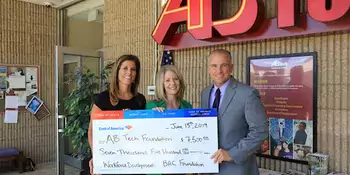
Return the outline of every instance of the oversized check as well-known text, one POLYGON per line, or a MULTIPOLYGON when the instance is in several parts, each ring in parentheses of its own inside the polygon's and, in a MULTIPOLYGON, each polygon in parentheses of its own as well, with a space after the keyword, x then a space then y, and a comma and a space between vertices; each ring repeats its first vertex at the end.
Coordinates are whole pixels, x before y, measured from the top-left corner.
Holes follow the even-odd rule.
POLYGON ((191 109, 189 110, 167 110, 163 113, 152 110, 103 111, 92 115, 93 121, 93 157, 94 173, 99 174, 121 174, 172 173, 218 173, 218 164, 214 164, 211 155, 218 150, 218 142, 217 113, 215 109, 191 109))

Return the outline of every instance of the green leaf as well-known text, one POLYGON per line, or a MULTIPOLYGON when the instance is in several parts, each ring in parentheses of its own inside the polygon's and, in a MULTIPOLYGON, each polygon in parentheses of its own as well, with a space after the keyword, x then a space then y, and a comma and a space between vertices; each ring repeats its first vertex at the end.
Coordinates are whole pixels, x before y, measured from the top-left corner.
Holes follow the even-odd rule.
POLYGON ((98 92, 100 86, 99 83, 101 79, 104 84, 104 88, 107 88, 108 83, 108 75, 109 77, 108 69, 112 69, 110 65, 106 65, 106 68, 102 70, 100 75, 95 75, 91 70, 84 68, 80 68, 73 72, 64 76, 68 80, 63 83, 68 83, 74 87, 74 88, 68 95, 63 98, 64 104, 64 109, 67 115, 67 122, 64 131, 63 136, 68 137, 71 142, 73 149, 78 151, 81 155, 87 155, 91 154, 91 150, 89 146, 88 137, 87 135, 89 126, 90 118, 90 112, 93 105, 94 95, 95 92, 98 92))

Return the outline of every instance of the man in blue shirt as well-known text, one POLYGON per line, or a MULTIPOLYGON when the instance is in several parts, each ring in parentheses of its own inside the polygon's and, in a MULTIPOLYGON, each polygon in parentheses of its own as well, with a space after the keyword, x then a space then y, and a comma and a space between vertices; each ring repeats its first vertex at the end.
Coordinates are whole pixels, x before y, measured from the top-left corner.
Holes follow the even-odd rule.
POLYGON ((212 156, 214 163, 219 163, 219 175, 258 175, 259 173, 258 166, 256 161, 255 152, 268 136, 268 121, 264 109, 262 102, 261 104, 260 96, 257 90, 234 79, 231 75, 233 71, 233 66, 231 62, 231 53, 223 49, 219 49, 212 52, 209 57, 208 71, 214 83, 206 87, 201 94, 201 108, 216 108, 218 111, 218 126, 219 148, 212 156))

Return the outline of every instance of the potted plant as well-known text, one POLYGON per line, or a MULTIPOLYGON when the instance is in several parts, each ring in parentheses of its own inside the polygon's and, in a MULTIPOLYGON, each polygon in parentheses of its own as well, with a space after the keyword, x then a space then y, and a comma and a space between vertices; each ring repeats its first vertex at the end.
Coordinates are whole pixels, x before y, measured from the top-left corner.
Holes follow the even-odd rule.
POLYGON ((64 136, 67 137, 71 145, 73 151, 69 154, 64 154, 63 157, 65 164, 84 170, 88 170, 89 168, 88 163, 91 158, 91 151, 88 140, 88 131, 90 119, 90 112, 97 94, 108 86, 108 82, 107 79, 109 75, 109 71, 108 70, 112 67, 113 63, 109 63, 102 71, 100 76, 95 75, 93 72, 88 69, 84 68, 79 68, 72 74, 70 74, 70 77, 66 83, 74 83, 75 87, 64 99, 64 107, 67 119, 67 122, 64 131, 64 136), (103 84, 103 89, 99 89, 102 82, 103 84))

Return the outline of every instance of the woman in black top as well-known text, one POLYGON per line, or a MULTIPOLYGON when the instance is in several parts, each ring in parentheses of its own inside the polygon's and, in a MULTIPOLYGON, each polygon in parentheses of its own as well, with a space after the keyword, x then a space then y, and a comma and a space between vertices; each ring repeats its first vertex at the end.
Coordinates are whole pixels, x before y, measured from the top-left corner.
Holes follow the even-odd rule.
MULTIPOLYGON (((138 93, 137 89, 140 81, 140 62, 137 56, 131 55, 123 55, 117 59, 112 70, 112 73, 110 81, 109 89, 105 91, 100 93, 96 99, 92 108, 91 113, 97 112, 103 110, 130 110, 145 109, 146 100, 143 94, 138 93)), ((88 132, 89 144, 92 149, 92 123, 90 119, 90 124, 88 132)), ((90 173, 93 174, 92 171, 93 171, 92 158, 89 163, 90 169, 90 173)))

